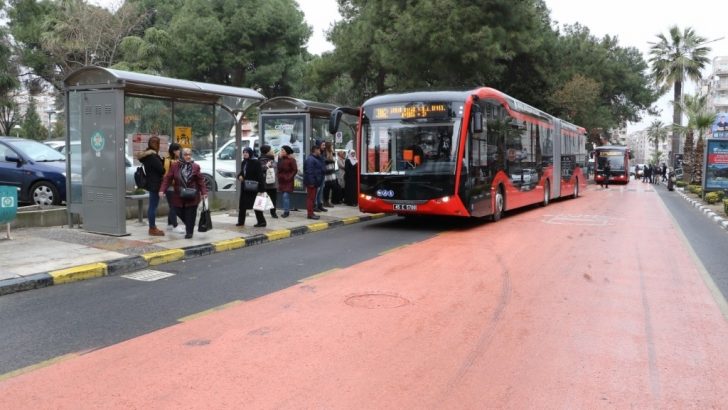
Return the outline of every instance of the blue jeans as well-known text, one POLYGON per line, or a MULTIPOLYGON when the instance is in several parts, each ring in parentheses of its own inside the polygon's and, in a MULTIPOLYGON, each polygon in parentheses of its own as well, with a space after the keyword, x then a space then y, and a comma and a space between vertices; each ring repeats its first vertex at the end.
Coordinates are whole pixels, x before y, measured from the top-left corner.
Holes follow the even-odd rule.
POLYGON ((147 217, 148 218, 149 228, 156 228, 156 213, 159 203, 160 198, 159 197, 159 192, 154 192, 149 191, 149 201, 147 217))
POLYGON ((283 209, 286 213, 290 211, 290 193, 288 192, 281 192, 282 206, 283 209))

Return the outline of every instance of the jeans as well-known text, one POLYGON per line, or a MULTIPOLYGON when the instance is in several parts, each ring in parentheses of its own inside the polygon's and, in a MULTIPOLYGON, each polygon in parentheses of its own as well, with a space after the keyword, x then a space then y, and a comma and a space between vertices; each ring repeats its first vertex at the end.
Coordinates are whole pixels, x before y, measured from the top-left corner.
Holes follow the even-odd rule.
POLYGON ((148 219, 149 228, 156 228, 156 213, 159 203, 160 198, 159 193, 155 191, 156 192, 149 191, 149 201, 147 217, 148 219))
POLYGON ((198 205, 193 205, 195 206, 177 207, 175 210, 176 214, 180 216, 185 226, 185 232, 189 235, 193 234, 195 228, 198 205))
POLYGON ((281 192, 282 206, 284 212, 289 212, 290 210, 290 192, 281 192))

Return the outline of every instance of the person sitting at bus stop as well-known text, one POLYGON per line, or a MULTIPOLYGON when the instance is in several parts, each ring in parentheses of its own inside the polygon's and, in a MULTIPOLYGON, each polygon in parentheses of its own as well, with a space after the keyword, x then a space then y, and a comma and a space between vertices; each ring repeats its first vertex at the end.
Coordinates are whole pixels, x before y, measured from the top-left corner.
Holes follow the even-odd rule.
POLYGON ((608 189, 609 175, 610 177, 611 172, 611 168, 609 160, 607 160, 604 166, 603 171, 603 178, 601 186, 604 188, 608 189))
POLYGON ((307 218, 315 220, 321 218, 313 213, 316 200, 318 187, 323 186, 325 169, 323 163, 320 159, 321 145, 314 144, 311 149, 311 153, 306 159, 304 165, 304 185, 307 191, 307 218))

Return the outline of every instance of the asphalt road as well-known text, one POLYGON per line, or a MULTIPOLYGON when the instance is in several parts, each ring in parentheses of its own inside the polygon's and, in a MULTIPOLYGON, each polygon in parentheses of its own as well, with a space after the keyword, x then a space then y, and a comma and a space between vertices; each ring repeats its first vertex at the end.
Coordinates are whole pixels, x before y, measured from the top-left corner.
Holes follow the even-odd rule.
POLYGON ((119 276, 103 278, 8 295, 0 297, 0 375, 63 355, 94 350, 175 324, 181 318, 238 300, 249 300, 294 285, 301 279, 334 269, 349 266, 376 256, 380 253, 404 245, 424 240, 444 231, 477 225, 477 222, 458 220, 431 220, 426 222, 393 217, 333 229, 256 246, 158 266, 155 270, 173 273, 171 277, 151 282, 136 281, 119 276))
MULTIPOLYGON (((664 185, 656 185, 655 189, 674 219, 679 225, 685 237, 722 294, 728 301, 728 232, 703 214, 700 210, 692 205, 676 192, 669 192, 664 185)), ((665 249, 666 253, 671 251, 665 249)))

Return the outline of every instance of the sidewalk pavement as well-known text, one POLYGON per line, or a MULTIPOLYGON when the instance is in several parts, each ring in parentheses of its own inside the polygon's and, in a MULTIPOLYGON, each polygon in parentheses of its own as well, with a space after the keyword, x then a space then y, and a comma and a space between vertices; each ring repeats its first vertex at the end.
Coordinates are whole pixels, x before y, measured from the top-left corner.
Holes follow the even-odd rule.
POLYGON ((327 229, 332 227, 360 222, 385 216, 381 214, 372 215, 361 213, 357 207, 337 205, 325 212, 316 213, 322 218, 318 220, 307 219, 305 209, 291 212, 289 217, 274 219, 266 212, 267 228, 254 228, 255 217, 250 210, 244 227, 236 227, 237 211, 212 212, 213 229, 203 233, 195 231, 193 238, 184 240, 184 235, 166 230, 166 217, 158 217, 158 227, 166 232, 164 237, 149 236, 147 222, 141 223, 135 219, 127 220, 127 236, 117 237, 85 232, 81 228, 51 227, 18 229, 11 231, 11 239, 7 240, 4 231, 0 239, 0 295, 97 277, 123 274, 170 262, 254 245, 327 229))

